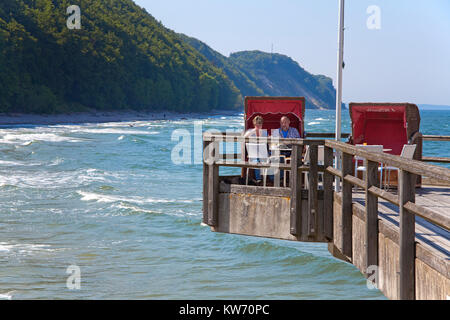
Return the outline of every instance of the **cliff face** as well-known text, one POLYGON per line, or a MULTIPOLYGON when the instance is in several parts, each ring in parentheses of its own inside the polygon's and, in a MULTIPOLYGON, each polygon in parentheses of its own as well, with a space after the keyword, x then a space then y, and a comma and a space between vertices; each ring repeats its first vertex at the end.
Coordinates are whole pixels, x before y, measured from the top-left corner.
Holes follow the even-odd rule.
POLYGON ((313 75, 304 70, 297 62, 286 56, 278 54, 273 54, 256 51, 246 51, 231 54, 229 59, 235 65, 248 74, 249 78, 260 88, 264 91, 265 95, 274 96, 304 96, 306 99, 306 108, 331 109, 335 108, 335 89, 333 88, 331 79, 322 75, 313 75))
POLYGON ((0 2, 0 88, 0 112, 18 112, 55 113, 90 109, 103 110, 118 110, 125 109, 148 110, 205 111, 212 109, 230 109, 238 106, 241 101, 240 93, 231 80, 201 54, 183 41, 172 31, 167 29, 131 0, 81 0, 81 30, 69 30, 66 23, 69 16, 65 12, 72 3, 68 0, 8 0, 0 2))
POLYGON ((335 109, 336 91, 332 84, 332 79, 323 75, 312 75, 305 70, 296 62, 285 55, 265 53, 260 51, 248 51, 233 53, 230 57, 226 57, 215 51, 204 43, 196 39, 183 35, 179 35, 183 40, 191 45, 207 58, 215 66, 222 69, 227 76, 232 80, 243 96, 304 96, 306 99, 306 108, 329 109, 335 109))

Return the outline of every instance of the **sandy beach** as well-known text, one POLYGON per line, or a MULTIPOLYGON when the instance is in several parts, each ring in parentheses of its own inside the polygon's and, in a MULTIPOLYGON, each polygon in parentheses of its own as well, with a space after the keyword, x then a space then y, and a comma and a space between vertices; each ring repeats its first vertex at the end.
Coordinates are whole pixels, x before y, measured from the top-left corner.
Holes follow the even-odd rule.
POLYGON ((184 118, 205 118, 216 115, 230 113, 230 111, 212 111, 208 113, 181 113, 165 111, 157 112, 141 112, 130 110, 128 111, 106 111, 86 112, 67 114, 48 115, 26 114, 0 114, 0 125, 49 125, 58 124, 81 123, 95 123, 110 122, 133 121, 164 120, 178 120, 184 118))

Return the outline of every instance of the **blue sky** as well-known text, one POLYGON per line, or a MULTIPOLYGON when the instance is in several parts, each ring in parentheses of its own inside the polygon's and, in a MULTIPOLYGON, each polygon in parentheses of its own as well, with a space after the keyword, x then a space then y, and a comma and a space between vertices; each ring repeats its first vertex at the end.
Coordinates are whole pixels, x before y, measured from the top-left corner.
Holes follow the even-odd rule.
MULTIPOLYGON (((343 101, 404 102, 450 105, 450 0, 347 0, 345 10, 346 27, 344 57, 345 63, 343 101), (367 27, 367 21, 371 15, 367 13, 367 8, 374 4, 380 8, 380 29, 372 30, 367 27)), ((245 50, 258 50, 270 52, 272 44, 275 52, 290 56, 309 72, 316 74, 324 74, 336 80, 338 0, 159 0, 134 0, 168 28, 199 39, 226 56, 233 52, 245 50)))

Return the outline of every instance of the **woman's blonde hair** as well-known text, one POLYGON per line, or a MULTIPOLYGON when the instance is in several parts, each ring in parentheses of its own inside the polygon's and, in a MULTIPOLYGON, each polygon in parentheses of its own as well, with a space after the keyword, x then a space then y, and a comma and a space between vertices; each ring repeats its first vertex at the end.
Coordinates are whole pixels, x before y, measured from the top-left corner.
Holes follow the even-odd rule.
POLYGON ((260 124, 262 125, 264 121, 262 117, 263 116, 258 116, 260 115, 256 116, 253 120, 253 124, 255 124, 253 125, 260 124))

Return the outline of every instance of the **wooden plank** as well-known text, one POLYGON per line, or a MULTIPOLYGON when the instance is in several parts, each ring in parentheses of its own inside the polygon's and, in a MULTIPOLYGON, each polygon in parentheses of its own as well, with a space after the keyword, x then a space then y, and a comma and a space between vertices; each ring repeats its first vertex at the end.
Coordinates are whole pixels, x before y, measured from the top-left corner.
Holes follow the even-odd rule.
POLYGON ((414 214, 409 212, 403 205, 410 201, 414 202, 415 196, 415 188, 416 176, 404 170, 400 170, 399 175, 400 179, 399 184, 399 196, 400 234, 400 287, 399 298, 402 300, 413 300, 415 296, 415 218, 414 214))
MULTIPOLYGON (((324 231, 324 236, 331 241, 333 238, 333 201, 334 197, 333 182, 333 175, 326 170, 324 173, 323 190, 324 188, 324 207, 323 211, 324 231)), ((333 148, 324 147, 324 168, 331 167, 333 164, 333 148)))
POLYGON ((362 157, 375 162, 382 163, 413 173, 417 175, 430 177, 441 180, 450 181, 450 169, 438 166, 427 164, 420 161, 407 159, 402 157, 383 153, 371 152, 355 146, 341 142, 332 140, 326 140, 325 145, 336 149, 348 154, 355 155, 362 157))
MULTIPOLYGON (((273 166, 274 166, 274 164, 268 163, 255 163, 251 162, 233 161, 228 161, 219 160, 215 161, 216 165, 225 167, 229 167, 250 168, 269 168, 273 166)), ((291 169, 291 165, 285 164, 279 163, 281 164, 276 164, 279 169, 287 169, 285 170, 291 169)), ((306 167, 305 170, 307 169, 306 167)))
POLYGON ((444 157, 427 157, 423 156, 422 159, 422 161, 426 162, 443 163, 450 163, 450 158, 444 157))
POLYGON ((365 211, 366 217, 365 230, 365 245, 366 249, 365 262, 365 270, 371 266, 378 266, 378 198, 367 190, 372 186, 377 186, 378 182, 378 163, 366 160, 365 161, 366 170, 365 181, 366 186, 365 193, 365 211))
POLYGON ((325 171, 333 175, 334 176, 336 176, 342 178, 342 171, 335 168, 331 166, 327 166, 325 171))
POLYGON ((368 188, 368 191, 372 194, 389 202, 397 206, 399 206, 398 197, 394 196, 394 195, 375 186, 372 186, 368 188))
MULTIPOLYGON (((429 209, 422 206, 419 206, 414 203, 411 202, 407 202, 404 206, 408 211, 417 215, 430 222, 443 228, 447 230, 447 231, 450 230, 450 216, 448 215, 442 214, 429 209)), ((447 209, 450 210, 450 207, 447 209)))
POLYGON ((450 141, 450 136, 434 135, 423 135, 423 140, 432 141, 450 141))
MULTIPOLYGON (((352 184, 344 180, 342 182, 342 200, 341 217, 342 225, 341 229, 342 237, 341 235, 342 242, 341 246, 342 250, 342 253, 351 259, 352 255, 352 184)), ((344 152, 342 158, 342 174, 345 178, 346 175, 351 175, 353 170, 352 156, 344 152)))
MULTIPOLYGON (((450 241, 445 238, 422 226, 416 220, 416 253, 416 257, 443 275, 450 279, 450 260, 448 255, 436 249, 435 245, 437 242, 441 243, 441 239, 447 243, 449 243, 450 241), (418 234, 423 238, 428 238, 430 234, 433 239, 434 237, 434 242, 426 242, 423 240, 417 238, 418 234)), ((398 212, 393 210, 391 206, 387 207, 382 203, 379 202, 378 210, 379 214, 378 224, 379 234, 389 239, 398 245, 399 241, 398 212)), ((365 221, 366 219, 364 210, 360 210, 361 206, 354 202, 353 207, 353 214, 357 216, 361 220, 365 221)), ((335 192, 334 197, 335 206, 340 208, 342 201, 341 195, 335 192)), ((449 252, 450 248, 444 242, 441 246, 449 252)), ((361 194, 356 194, 355 199, 363 199, 361 194)), ((379 264, 382 264, 380 254, 379 256, 379 264)), ((341 234, 335 233, 336 238, 341 234)), ((337 224, 334 228, 338 228, 337 224)), ((379 252, 381 252, 381 248, 379 248, 379 252)))
POLYGON ((242 158, 242 154, 232 153, 226 153, 222 154, 219 154, 219 159, 230 160, 241 160, 242 158))
POLYGON ((227 135, 219 134, 206 133, 202 136, 204 141, 218 141, 222 142, 226 141, 228 142, 245 143, 249 142, 256 143, 270 143, 276 141, 277 143, 281 143, 287 145, 323 145, 325 140, 319 139, 311 139, 289 138, 278 138, 280 137, 272 138, 271 136, 267 137, 257 137, 259 138, 251 137, 246 137, 242 135, 238 136, 228 137, 227 135))
POLYGON ((314 236, 318 231, 318 199, 317 195, 318 187, 318 173, 317 169, 318 163, 318 145, 311 145, 309 148, 310 165, 310 169, 308 177, 309 188, 308 207, 308 236, 314 236))
MULTIPOLYGON (((306 138, 335 138, 336 134, 332 132, 331 133, 315 132, 309 132, 305 133, 306 138)), ((341 133, 341 137, 344 138, 348 138, 350 135, 350 133, 341 133)))
MULTIPOLYGON (((437 226, 419 218, 420 219, 416 219, 415 231, 416 235, 416 241, 425 243, 434 249, 440 251, 448 260, 449 256, 448 254, 450 251, 450 241, 448 237, 448 232, 438 227, 437 226)), ((384 218, 398 227, 400 224, 398 209, 386 204, 385 202, 379 202, 379 214, 380 218, 384 218)))
POLYGON ((345 181, 351 183, 351 184, 359 187, 363 189, 366 189, 366 182, 358 178, 351 175, 346 175, 344 178, 345 181))
POLYGON ((296 236, 300 236, 301 228, 301 221, 302 201, 301 196, 302 178, 303 176, 297 169, 301 161, 302 154, 301 153, 301 148, 296 145, 292 145, 291 162, 291 170, 290 183, 291 191, 290 214, 290 233, 296 236))

